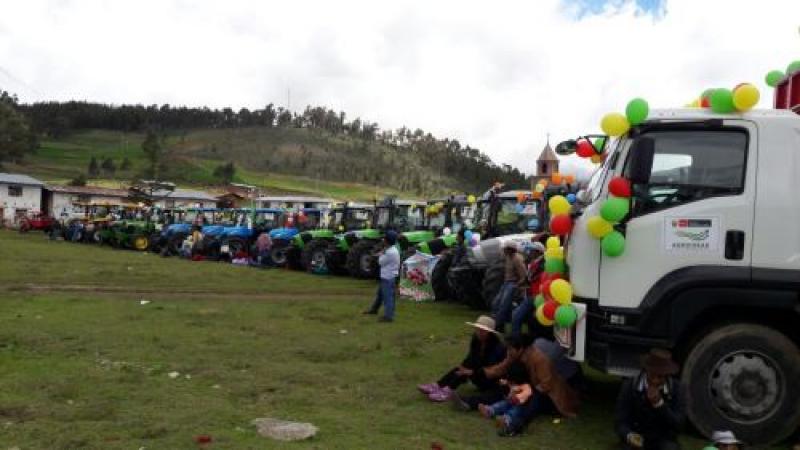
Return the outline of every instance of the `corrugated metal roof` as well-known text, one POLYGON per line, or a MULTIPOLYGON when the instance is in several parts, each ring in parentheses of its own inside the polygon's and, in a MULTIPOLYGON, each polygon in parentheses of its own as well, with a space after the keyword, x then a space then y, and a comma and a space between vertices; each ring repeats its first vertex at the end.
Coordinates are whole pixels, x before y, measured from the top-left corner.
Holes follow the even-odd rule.
POLYGON ((255 200, 262 201, 267 201, 290 202, 305 202, 328 203, 332 203, 334 199, 326 198, 315 197, 305 196, 263 196, 258 198, 255 200))
POLYGON ((176 189, 173 191, 154 191, 153 196, 157 198, 162 197, 172 199, 204 200, 205 201, 216 201, 217 198, 205 192, 201 191, 182 189, 176 189))
POLYGON ((19 174, 4 173, 0 173, 0 183, 9 184, 15 184, 37 186, 44 186, 44 183, 38 180, 27 175, 19 174))
POLYGON ((119 189, 105 188, 93 186, 71 186, 49 185, 45 188, 53 192, 84 195, 93 195, 113 197, 129 197, 129 191, 124 189, 119 189))

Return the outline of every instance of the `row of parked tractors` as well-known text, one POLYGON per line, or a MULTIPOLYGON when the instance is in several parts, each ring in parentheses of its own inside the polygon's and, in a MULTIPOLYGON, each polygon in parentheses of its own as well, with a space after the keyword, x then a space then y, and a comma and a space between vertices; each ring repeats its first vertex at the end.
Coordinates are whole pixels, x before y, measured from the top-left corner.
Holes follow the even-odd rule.
POLYGON ((372 204, 340 203, 327 210, 312 208, 292 209, 270 208, 214 209, 152 209, 115 217, 87 213, 86 217, 63 224, 39 217, 42 222, 25 224, 20 230, 42 229, 67 241, 92 243, 171 256, 179 255, 186 239, 200 226, 202 241, 193 248, 209 261, 229 261, 239 255, 255 256, 257 238, 267 232, 271 239, 270 260, 277 266, 323 274, 348 275, 359 278, 376 278, 378 271, 376 255, 387 230, 398 232, 398 245, 404 260, 417 252, 440 257, 430 278, 437 301, 458 301, 476 308, 485 308, 502 282, 502 245, 509 240, 525 243, 547 223, 546 199, 551 195, 563 194, 564 187, 557 187, 534 199, 528 191, 503 191, 495 186, 479 198, 465 195, 456 195, 423 203, 388 198, 372 204), (479 235, 482 239, 458 246, 458 231, 470 235, 479 235))

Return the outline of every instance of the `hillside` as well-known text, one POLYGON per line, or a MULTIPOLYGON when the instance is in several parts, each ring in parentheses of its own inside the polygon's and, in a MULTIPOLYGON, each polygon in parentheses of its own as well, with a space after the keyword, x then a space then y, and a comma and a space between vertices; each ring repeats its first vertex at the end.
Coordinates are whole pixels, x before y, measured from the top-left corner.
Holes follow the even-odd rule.
MULTIPOLYGON (((419 197, 417 193, 379 181, 377 189, 375 184, 344 181, 332 181, 305 175, 302 167, 304 150, 306 154, 323 154, 328 151, 320 138, 312 139, 310 130, 246 129, 229 130, 199 130, 179 135, 167 135, 168 154, 174 165, 170 170, 170 179, 182 185, 205 188, 220 182, 213 174, 214 168, 226 161, 233 161, 237 168, 235 181, 256 185, 272 193, 324 195, 340 199, 366 200, 387 195, 419 197)), ((141 147, 144 137, 144 133, 127 133, 105 130, 89 130, 72 133, 61 139, 43 140, 35 153, 27 155, 21 163, 5 163, 5 170, 30 174, 48 182, 65 183, 82 173, 86 174, 91 158, 95 156, 100 161, 110 157, 118 168, 126 157, 132 162, 129 170, 118 170, 113 174, 104 173, 88 181, 93 185, 116 186, 134 179, 148 165, 141 147)), ((317 168, 329 175, 332 169, 321 161, 312 159, 304 171, 307 175, 315 174, 317 168)), ((433 194, 444 192, 446 188, 432 190, 433 194)), ((356 173, 353 180, 358 181, 359 177, 356 173)))

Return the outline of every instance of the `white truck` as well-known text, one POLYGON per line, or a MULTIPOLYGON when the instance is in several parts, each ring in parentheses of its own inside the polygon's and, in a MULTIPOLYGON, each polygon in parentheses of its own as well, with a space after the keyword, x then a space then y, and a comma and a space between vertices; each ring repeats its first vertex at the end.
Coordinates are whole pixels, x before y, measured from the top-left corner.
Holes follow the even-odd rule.
POLYGON ((753 111, 741 114, 716 114, 705 108, 653 111, 647 121, 610 144, 610 155, 579 197, 581 205, 568 245, 567 258, 577 306, 586 318, 570 329, 556 329, 556 335, 574 358, 613 375, 630 376, 639 370, 639 355, 654 347, 670 348, 681 367, 680 377, 687 397, 688 418, 704 436, 718 429, 730 429, 747 443, 772 443, 785 439, 800 426, 800 184, 800 116, 786 110, 753 111), (618 228, 627 237, 624 254, 615 258, 604 256, 598 242, 585 231, 588 218, 599 214, 600 205, 609 195, 606 184, 614 176, 624 176, 634 185, 631 211, 618 228))

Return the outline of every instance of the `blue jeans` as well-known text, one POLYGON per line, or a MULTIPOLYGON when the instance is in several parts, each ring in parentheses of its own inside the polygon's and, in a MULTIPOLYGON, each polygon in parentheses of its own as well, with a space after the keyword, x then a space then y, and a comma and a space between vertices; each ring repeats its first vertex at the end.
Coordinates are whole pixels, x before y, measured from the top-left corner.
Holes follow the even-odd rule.
POLYGON ((534 312, 534 303, 527 295, 523 295, 523 301, 513 310, 512 317, 512 335, 520 335, 523 324, 528 321, 534 312))
POLYGON ((499 333, 503 333, 505 325, 511 318, 514 295, 517 283, 513 281, 503 283, 492 304, 494 318, 496 322, 496 326, 495 328, 499 333))
POLYGON ((509 429, 516 431, 521 432, 526 425, 537 415, 551 413, 556 410, 552 401, 548 395, 538 391, 534 390, 533 396, 524 404, 519 406, 519 413, 512 417, 508 424, 509 429))
POLYGON ((515 405, 506 399, 505 399, 488 406, 492 417, 505 415, 509 424, 521 423, 523 411, 524 411, 523 405, 515 405))
POLYGON ((375 299, 370 309, 370 311, 377 313, 383 303, 384 309, 384 317, 391 320, 394 318, 395 306, 394 292, 395 288, 395 279, 380 279, 378 288, 375 299))

